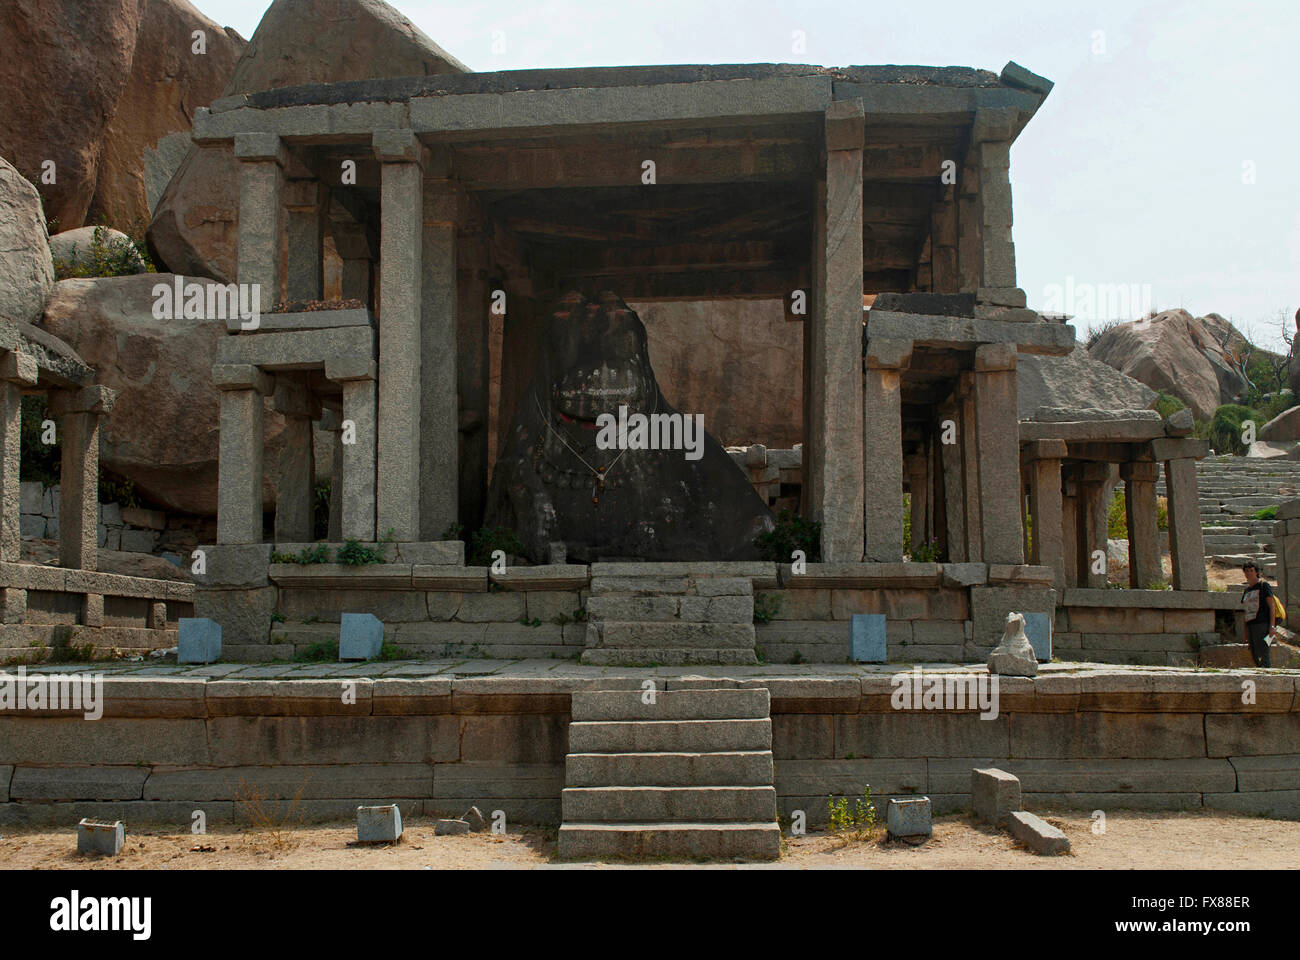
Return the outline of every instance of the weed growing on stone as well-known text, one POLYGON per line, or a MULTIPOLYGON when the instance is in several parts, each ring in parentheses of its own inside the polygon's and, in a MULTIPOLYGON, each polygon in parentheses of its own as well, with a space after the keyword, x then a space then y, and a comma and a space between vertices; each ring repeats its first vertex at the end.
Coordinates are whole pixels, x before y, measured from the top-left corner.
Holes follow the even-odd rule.
POLYGON ((338 647, 337 642, 325 641, 319 641, 310 644, 295 653, 293 659, 298 662, 326 662, 338 659, 338 647))
POLYGON ((351 537, 337 552, 336 561, 340 564, 350 566, 360 566, 386 563, 386 543, 381 543, 377 549, 368 547, 351 537))
POLYGON ((326 544, 322 543, 311 547, 306 547, 297 554, 274 552, 271 558, 271 562, 276 563, 308 564, 323 564, 329 562, 329 551, 326 544))
POLYGON ((771 622, 780 609, 781 603, 779 594, 771 593, 759 593, 754 596, 753 611, 753 622, 765 624, 771 622))
POLYGON ((467 564, 471 566, 487 566, 491 564, 495 552, 500 550, 508 557, 521 555, 524 548, 512 529, 502 527, 484 527, 473 534, 470 539, 467 564))

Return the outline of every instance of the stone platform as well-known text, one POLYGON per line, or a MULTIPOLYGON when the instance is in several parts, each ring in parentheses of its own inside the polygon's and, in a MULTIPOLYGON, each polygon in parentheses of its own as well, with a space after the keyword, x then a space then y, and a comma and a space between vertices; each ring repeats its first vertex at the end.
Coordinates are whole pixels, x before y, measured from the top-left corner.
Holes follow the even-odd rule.
MULTIPOLYGON (((859 796, 868 783, 880 810, 890 796, 930 795, 937 814, 969 808, 970 768, 996 766, 1020 777, 1027 805, 1103 809, 1224 809, 1278 817, 1300 817, 1300 672, 1123 667, 1078 663, 1043 664, 1038 678, 1000 680, 997 716, 983 720, 975 710, 894 709, 894 676, 912 669, 905 665, 773 665, 681 668, 603 667, 551 660, 445 660, 391 663, 170 666, 135 664, 90 665, 104 673, 104 718, 87 722, 77 713, 0 711, 0 824, 72 823, 84 815, 187 826, 198 808, 213 822, 236 821, 250 792, 282 806, 300 792, 300 812, 309 819, 350 818, 358 805, 396 802, 405 814, 458 815, 469 806, 505 811, 508 822, 560 824, 575 691, 639 689, 648 680, 659 690, 762 686, 769 692, 774 785, 781 824, 802 809, 812 827, 826 822, 826 795, 859 796)), ((927 664, 924 676, 985 677, 983 666, 927 664)), ((59 665, 48 673, 86 670, 89 666, 59 665)))

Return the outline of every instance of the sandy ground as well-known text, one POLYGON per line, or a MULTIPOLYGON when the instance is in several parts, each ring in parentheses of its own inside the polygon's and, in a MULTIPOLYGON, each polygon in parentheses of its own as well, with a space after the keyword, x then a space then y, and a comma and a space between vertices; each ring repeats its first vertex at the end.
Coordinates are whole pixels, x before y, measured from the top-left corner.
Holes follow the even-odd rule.
MULTIPOLYGON (((933 838, 919 846, 877 838, 858 840, 820 833, 786 839, 780 862, 747 866, 792 869, 956 869, 985 868, 1038 869, 1204 869, 1287 868, 1295 866, 1300 845, 1300 823, 1226 814, 1114 811, 1106 817, 1104 833, 1095 833, 1087 813, 1079 811, 1037 812, 1071 839, 1072 853, 1058 857, 1040 857, 1017 845, 1008 835, 975 823, 965 814, 936 818, 933 838)), ((555 860, 555 830, 526 830, 500 835, 434 836, 432 822, 421 818, 407 824, 401 843, 384 846, 357 846, 353 824, 304 825, 280 835, 228 828, 197 836, 142 829, 130 834, 119 858, 83 856, 75 852, 75 830, 42 828, 6 829, 0 837, 0 864, 9 869, 475 869, 600 868, 618 864, 563 864, 555 860)), ((675 868, 683 865, 655 863, 652 868, 675 868)))

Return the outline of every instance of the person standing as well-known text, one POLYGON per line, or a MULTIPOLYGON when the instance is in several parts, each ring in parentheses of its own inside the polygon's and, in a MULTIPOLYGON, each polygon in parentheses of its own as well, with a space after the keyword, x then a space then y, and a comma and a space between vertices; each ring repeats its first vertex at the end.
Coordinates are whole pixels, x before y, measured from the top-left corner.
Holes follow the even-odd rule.
POLYGON ((1256 666, 1266 668, 1271 666, 1269 639, 1276 631, 1276 613, 1273 590, 1268 583, 1260 578, 1258 566, 1252 561, 1244 564, 1242 569, 1247 581, 1241 600, 1244 617, 1244 637, 1256 666))

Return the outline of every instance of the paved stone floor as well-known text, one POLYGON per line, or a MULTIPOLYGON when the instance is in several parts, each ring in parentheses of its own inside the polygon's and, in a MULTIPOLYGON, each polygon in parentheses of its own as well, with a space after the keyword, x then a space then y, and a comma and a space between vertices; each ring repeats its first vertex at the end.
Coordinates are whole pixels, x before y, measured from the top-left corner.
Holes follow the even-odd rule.
MULTIPOLYGON (((28 673, 83 672, 89 670, 109 676, 138 677, 180 677, 220 679, 312 679, 334 677, 438 677, 457 678, 487 676, 507 678, 689 677, 766 678, 829 678, 889 675, 912 670, 912 663, 861 664, 769 664, 750 666, 627 667, 584 665, 572 660, 534 659, 439 659, 425 660, 374 661, 358 663, 225 663, 190 665, 153 661, 106 661, 76 664, 28 664, 28 673)), ((1168 667, 1079 662, 1041 663, 1038 675, 1065 674, 1155 674, 1164 675, 1247 674, 1264 673, 1300 676, 1300 670, 1168 667)), ((985 673, 983 664, 917 663, 926 672, 985 673)), ((0 667, 0 672, 13 672, 17 667, 0 667)))

